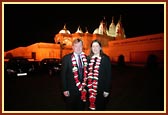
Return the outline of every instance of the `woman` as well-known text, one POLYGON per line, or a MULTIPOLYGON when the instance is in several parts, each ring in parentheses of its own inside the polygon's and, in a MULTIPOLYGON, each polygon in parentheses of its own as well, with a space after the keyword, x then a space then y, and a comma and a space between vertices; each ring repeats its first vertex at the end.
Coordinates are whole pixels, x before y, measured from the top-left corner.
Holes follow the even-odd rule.
POLYGON ((91 49, 90 53, 88 57, 88 63, 89 61, 88 68, 88 76, 87 83, 89 95, 89 109, 92 110, 104 110, 106 105, 107 99, 110 93, 111 83, 111 64, 110 59, 107 55, 103 53, 102 49, 101 44, 98 40, 93 40, 91 44, 91 49))

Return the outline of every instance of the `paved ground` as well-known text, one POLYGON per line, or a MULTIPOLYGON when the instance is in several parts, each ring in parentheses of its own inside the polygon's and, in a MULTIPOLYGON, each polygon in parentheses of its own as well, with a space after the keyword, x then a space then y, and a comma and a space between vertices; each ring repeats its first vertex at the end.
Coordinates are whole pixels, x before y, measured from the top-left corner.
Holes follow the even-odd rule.
MULTIPOLYGON (((163 111, 164 105, 164 85, 163 81, 164 73, 162 69, 157 69, 153 71, 149 71, 148 69, 141 67, 124 67, 112 66, 113 79, 112 80, 112 87, 111 94, 109 98, 109 102, 107 105, 107 111, 163 111)), ((40 75, 41 74, 36 74, 29 77, 24 77, 10 78, 5 76, 4 87, 4 103, 5 111, 65 111, 65 106, 64 99, 61 93, 61 89, 60 78, 59 76, 49 76, 44 74, 40 75)))

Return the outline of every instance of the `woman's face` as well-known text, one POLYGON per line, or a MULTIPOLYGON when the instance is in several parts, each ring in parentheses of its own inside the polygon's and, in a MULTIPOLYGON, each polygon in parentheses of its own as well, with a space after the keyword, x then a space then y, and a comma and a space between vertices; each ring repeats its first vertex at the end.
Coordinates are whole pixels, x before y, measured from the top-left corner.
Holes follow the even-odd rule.
POLYGON ((100 53, 101 48, 99 44, 100 43, 95 42, 93 42, 92 46, 92 50, 94 54, 95 55, 101 54, 100 53))

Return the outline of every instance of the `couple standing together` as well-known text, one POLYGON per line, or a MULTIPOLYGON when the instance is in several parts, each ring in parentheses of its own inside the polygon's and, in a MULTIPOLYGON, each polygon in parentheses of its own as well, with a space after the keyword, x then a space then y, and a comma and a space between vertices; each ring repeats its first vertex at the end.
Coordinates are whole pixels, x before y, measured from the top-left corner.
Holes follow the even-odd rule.
POLYGON ((103 53, 101 43, 97 40, 92 41, 90 53, 87 57, 83 51, 83 43, 81 39, 75 39, 72 44, 72 46, 73 52, 64 56, 62 60, 62 69, 61 74, 63 95, 65 96, 65 100, 67 105, 67 110, 76 111, 81 111, 86 110, 86 106, 88 106, 88 110, 105 110, 105 106, 107 101, 107 99, 110 93, 111 83, 111 63, 109 57, 105 54, 103 53))

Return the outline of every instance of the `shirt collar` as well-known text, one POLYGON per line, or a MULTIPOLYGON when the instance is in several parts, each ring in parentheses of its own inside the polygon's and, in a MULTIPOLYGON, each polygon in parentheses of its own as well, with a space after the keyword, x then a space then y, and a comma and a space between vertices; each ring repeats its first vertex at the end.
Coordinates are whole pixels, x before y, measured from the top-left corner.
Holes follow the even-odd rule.
POLYGON ((80 55, 81 57, 82 52, 79 54, 78 54, 74 52, 73 54, 76 56, 80 55))

